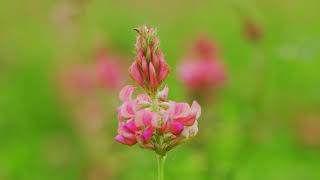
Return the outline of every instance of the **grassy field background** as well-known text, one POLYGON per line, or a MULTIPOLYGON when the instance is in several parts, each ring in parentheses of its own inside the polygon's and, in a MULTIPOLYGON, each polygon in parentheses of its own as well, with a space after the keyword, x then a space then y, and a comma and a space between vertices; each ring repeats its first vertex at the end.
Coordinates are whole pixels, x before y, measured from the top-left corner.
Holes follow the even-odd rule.
POLYGON ((103 104, 103 117, 102 126, 92 133, 86 131, 84 127, 95 121, 80 123, 74 120, 72 113, 77 103, 65 103, 61 99, 56 76, 60 69, 75 64, 89 64, 95 61, 95 49, 99 43, 106 44, 113 52, 124 57, 124 68, 127 68, 134 58, 135 26, 146 24, 157 27, 165 56, 172 69, 168 82, 170 89, 170 98, 178 101, 188 100, 188 94, 183 85, 176 76, 176 67, 186 52, 190 41, 200 33, 207 34, 221 49, 221 61, 227 66, 228 80, 224 87, 215 92, 215 102, 201 107, 204 111, 199 123, 200 129, 198 136, 180 146, 169 153, 165 170, 167 179, 272 180, 316 180, 320 178, 320 60, 320 1, 316 0, 299 1, 295 0, 258 0, 217 1, 203 0, 154 1, 138 0, 127 1, 91 0, 76 0, 42 1, 38 0, 20 1, 0 1, 0 180, 69 180, 88 179, 92 180, 109 179, 123 180, 134 179, 156 179, 156 158, 153 152, 142 150, 138 147, 129 147, 118 144, 112 139, 116 133, 117 121, 115 109, 120 103, 117 98, 117 92, 100 89, 92 97, 103 104), (263 28, 263 39, 257 43, 248 42, 243 35, 243 21, 247 16, 263 28))

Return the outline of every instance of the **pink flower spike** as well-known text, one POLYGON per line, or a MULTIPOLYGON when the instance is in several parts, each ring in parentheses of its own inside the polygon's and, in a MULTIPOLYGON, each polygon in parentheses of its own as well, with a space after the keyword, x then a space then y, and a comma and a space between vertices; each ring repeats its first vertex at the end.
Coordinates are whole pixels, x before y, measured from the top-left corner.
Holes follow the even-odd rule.
POLYGON ((182 132, 184 128, 183 124, 182 124, 178 122, 175 121, 171 123, 170 130, 171 133, 177 136, 178 135, 182 132))
MULTIPOLYGON (((130 75, 132 79, 138 82, 144 92, 133 97, 135 87, 130 85, 123 88, 120 93, 119 97, 123 104, 117 108, 119 122, 118 123, 118 134, 114 139, 120 143, 128 145, 138 144, 141 148, 153 150, 159 155, 163 156, 177 145, 191 137, 196 135, 198 131, 198 119, 201 114, 201 107, 195 100, 190 106, 188 103, 172 101, 168 99, 169 88, 164 82, 170 71, 169 67, 164 58, 160 48, 156 30, 151 27, 145 26, 141 26, 134 29, 138 34, 136 44, 137 53, 134 61, 129 70, 130 75)), ((202 79, 201 83, 195 84, 201 86, 213 80, 207 75, 213 71, 206 61, 197 67, 194 72, 196 74, 195 78, 191 78, 193 82, 197 82, 202 79)), ((189 64, 189 68, 194 68, 194 66, 189 64)))
POLYGON ((156 88, 158 85, 157 77, 154 67, 150 61, 149 66, 149 72, 150 78, 149 76, 150 82, 150 84, 153 89, 157 89, 156 88))
POLYGON ((123 87, 120 92, 119 94, 119 98, 122 102, 127 101, 131 101, 132 99, 132 95, 135 89, 136 88, 130 85, 126 85, 128 86, 123 87))
POLYGON ((144 131, 142 135, 144 142, 145 144, 146 142, 146 144, 150 142, 152 136, 154 131, 154 128, 150 127, 148 128, 144 131))
POLYGON ((137 62, 134 62, 129 69, 129 73, 131 78, 136 81, 139 85, 143 86, 144 85, 144 81, 140 73, 139 68, 137 62))
POLYGON ((114 139, 118 142, 123 144, 131 146, 132 145, 136 144, 137 143, 136 139, 129 139, 125 138, 121 135, 117 135, 114 139))

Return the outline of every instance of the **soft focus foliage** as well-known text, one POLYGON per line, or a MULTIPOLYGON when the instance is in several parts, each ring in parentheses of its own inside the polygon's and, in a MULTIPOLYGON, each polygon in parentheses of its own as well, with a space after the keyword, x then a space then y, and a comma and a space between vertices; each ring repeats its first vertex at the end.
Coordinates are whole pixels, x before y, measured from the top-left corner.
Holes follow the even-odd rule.
MULTIPOLYGON (((131 63, 135 60, 134 45, 136 32, 132 29, 141 23, 157 27, 161 46, 167 62, 171 67, 171 74, 166 81, 170 90, 168 98, 180 102, 192 103, 193 98, 201 103, 202 113, 198 124, 199 130, 197 136, 170 151, 166 165, 166 178, 191 180, 198 179, 274 180, 298 179, 318 180, 320 176, 320 134, 320 93, 320 45, 319 0, 294 1, 276 0, 249 0, 227 1, 205 0, 196 2, 191 0, 163 1, 134 0, 130 1, 94 0, 61 0, 55 1, 35 0, 9 1, 0 1, 0 180, 64 180, 101 180, 156 179, 156 160, 153 152, 142 150, 136 145, 130 148, 118 144, 113 139, 117 131, 117 113, 115 109, 119 106, 118 91, 125 84, 133 84, 126 75, 131 63), (218 46, 219 62, 224 65, 227 78, 223 85, 208 92, 193 94, 178 77, 178 67, 189 52, 199 34, 203 34, 218 46), (105 70, 105 64, 98 70, 97 50, 105 47, 107 56, 112 58, 124 75, 118 86, 118 71, 105 70)), ((137 94, 143 93, 137 89, 137 94)))

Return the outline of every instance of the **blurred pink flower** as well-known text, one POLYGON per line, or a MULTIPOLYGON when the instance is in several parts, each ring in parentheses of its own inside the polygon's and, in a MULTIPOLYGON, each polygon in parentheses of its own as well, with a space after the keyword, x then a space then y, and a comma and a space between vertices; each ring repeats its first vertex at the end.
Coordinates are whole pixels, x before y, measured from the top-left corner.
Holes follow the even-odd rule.
POLYGON ((92 94, 96 87, 96 82, 94 74, 94 71, 89 67, 82 65, 75 65, 77 66, 72 66, 65 69, 61 71, 58 75, 58 82, 60 89, 61 87, 61 92, 64 96, 71 97, 85 96, 89 94, 92 94))
POLYGON ((207 39, 202 38, 195 41, 195 42, 190 55, 187 56, 178 67, 178 72, 179 76, 182 81, 187 87, 191 89, 198 90, 216 87, 220 85, 224 82, 226 78, 226 74, 224 65, 219 61, 218 52, 218 48, 211 42, 207 39))
POLYGON ((99 84, 108 89, 115 90, 120 88, 123 84, 124 80, 123 76, 123 72, 120 63, 118 62, 118 58, 113 57, 107 54, 106 50, 100 50, 97 55, 97 77, 99 84))

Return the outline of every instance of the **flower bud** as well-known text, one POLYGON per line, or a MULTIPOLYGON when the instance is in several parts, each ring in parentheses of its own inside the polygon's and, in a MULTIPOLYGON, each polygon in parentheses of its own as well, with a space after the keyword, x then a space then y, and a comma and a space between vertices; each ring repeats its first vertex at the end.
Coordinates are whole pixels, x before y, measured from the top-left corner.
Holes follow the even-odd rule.
POLYGON ((150 63, 149 66, 149 71, 150 79, 149 77, 151 89, 155 91, 158 86, 157 76, 154 68, 152 63, 150 63))
POLYGON ((134 62, 129 69, 129 73, 131 78, 137 82, 137 83, 143 87, 144 85, 144 81, 140 72, 137 62, 134 62))
POLYGON ((169 66, 165 61, 161 50, 159 47, 159 41, 155 29, 145 26, 141 26, 135 29, 138 33, 136 45, 137 52, 137 56, 133 64, 130 69, 130 73, 133 80, 137 81, 139 85, 141 85, 148 93, 155 95, 162 82, 165 80, 169 73, 169 66))

